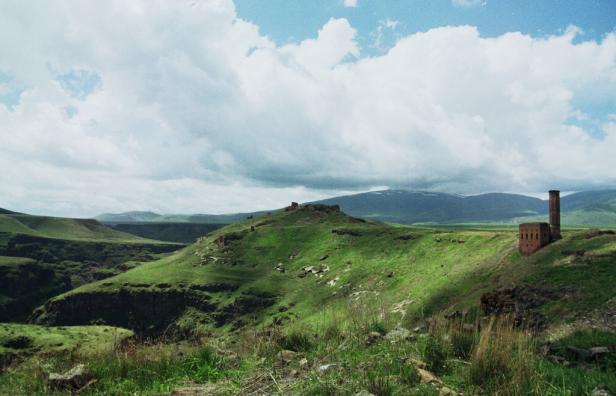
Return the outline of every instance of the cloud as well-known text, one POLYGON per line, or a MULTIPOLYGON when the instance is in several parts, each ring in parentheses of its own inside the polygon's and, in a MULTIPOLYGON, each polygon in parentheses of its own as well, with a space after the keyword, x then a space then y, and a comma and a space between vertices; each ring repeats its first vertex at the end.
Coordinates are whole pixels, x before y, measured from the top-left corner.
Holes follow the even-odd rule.
POLYGON ((471 8, 473 7, 480 6, 484 6, 487 4, 487 0, 451 0, 452 4, 457 7, 471 8))
POLYGON ((344 4, 345 7, 357 7, 358 5, 358 0, 344 0, 343 4, 344 4))
POLYGON ((85 215, 130 209, 149 209, 168 212, 227 212, 269 208, 343 192, 385 185, 459 192, 568 190, 616 184, 616 124, 613 119, 578 108, 579 103, 614 100, 616 89, 616 34, 608 34, 600 41, 582 41, 572 28, 559 35, 537 38, 515 32, 484 39, 473 26, 443 27, 402 37, 385 54, 363 57, 357 43, 357 32, 346 19, 331 19, 309 40, 278 46, 260 33, 257 26, 237 18, 231 0, 114 3, 84 5, 77 0, 64 7, 51 7, 45 2, 0 5, 1 45, 0 70, 20 92, 14 105, 0 105, 0 207, 58 214, 85 215), (602 130, 598 136, 571 122, 583 114, 602 130), (67 86, 58 76, 73 71, 79 76, 67 86))

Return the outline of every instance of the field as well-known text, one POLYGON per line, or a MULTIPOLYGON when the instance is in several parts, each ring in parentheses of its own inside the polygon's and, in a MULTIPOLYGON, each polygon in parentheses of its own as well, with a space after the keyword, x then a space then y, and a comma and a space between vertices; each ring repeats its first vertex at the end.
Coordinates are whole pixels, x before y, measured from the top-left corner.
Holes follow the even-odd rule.
MULTIPOLYGON (((614 316, 616 309, 615 277, 616 235, 611 231, 587 230, 565 230, 563 239, 526 258, 517 253, 515 228, 439 228, 397 226, 351 218, 332 207, 315 205, 279 212, 227 226, 162 259, 143 264, 121 274, 82 286, 50 299, 33 317, 38 324, 60 326, 96 323, 129 328, 138 334, 134 355, 118 355, 118 351, 92 357, 83 355, 57 361, 58 368, 84 361, 96 368, 101 382, 83 394, 157 394, 184 385, 207 386, 211 394, 242 394, 246 388, 274 394, 351 395, 364 390, 376 395, 411 394, 446 394, 444 388, 469 393, 584 395, 596 388, 616 392, 614 351, 590 361, 578 361, 566 348, 607 347, 616 343, 614 316), (502 318, 491 324, 481 317, 488 311, 500 312, 502 318), (509 311, 498 305, 504 295, 517 308, 509 311), (148 379, 141 367, 153 373, 148 379), (542 347, 550 339, 547 353, 542 347), (435 380, 424 378, 427 371, 435 380)), ((14 380, 25 393, 45 394, 44 375, 38 374, 33 386, 14 380)), ((17 368, 8 378, 16 378, 35 368, 17 368)))

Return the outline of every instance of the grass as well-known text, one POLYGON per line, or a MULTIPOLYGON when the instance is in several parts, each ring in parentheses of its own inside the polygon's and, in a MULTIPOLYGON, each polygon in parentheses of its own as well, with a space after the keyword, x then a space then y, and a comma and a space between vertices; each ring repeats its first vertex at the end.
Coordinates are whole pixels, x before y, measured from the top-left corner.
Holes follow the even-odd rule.
POLYGON ((77 219, 19 214, 0 214, 0 233, 20 234, 48 238, 53 238, 67 240, 117 242, 134 243, 161 242, 139 237, 134 235, 114 230, 104 226, 95 220, 89 219, 77 219))
POLYGON ((67 353, 91 353, 106 350, 110 350, 117 345, 134 334, 129 330, 105 326, 82 326, 48 327, 26 324, 16 324, 0 323, 0 357, 8 361, 15 359, 19 360, 35 354, 42 356, 67 353))
MULTIPOLYGON (((480 294, 493 289, 521 284, 562 292, 559 297, 533 309, 546 316, 551 326, 557 327, 602 306, 616 295, 616 273, 610 270, 616 251, 616 236, 585 230, 565 230, 564 239, 550 245, 531 257, 521 257, 516 250, 516 230, 488 229, 403 227, 374 222, 360 222, 337 212, 314 211, 306 208, 290 212, 282 211, 230 225, 169 256, 58 296, 53 301, 78 301, 84 293, 133 293, 139 295, 160 290, 190 292, 192 286, 233 285, 200 293, 216 308, 210 311, 192 307, 173 320, 189 333, 192 326, 224 344, 224 349, 235 351, 246 364, 239 369, 224 366, 212 380, 238 390, 248 383, 274 393, 303 394, 354 394, 364 389, 374 394, 439 394, 435 386, 417 383, 417 359, 423 360, 445 386, 468 393, 583 395, 600 386, 615 392, 616 384, 602 365, 564 367, 536 354, 535 339, 503 323, 457 322, 456 327, 435 324, 426 335, 413 333, 402 341, 394 341, 382 336, 397 328, 410 330, 431 315, 458 310, 477 310, 480 294), (248 290, 267 292, 276 297, 274 305, 250 307, 219 327, 213 319, 222 311, 236 306, 248 290), (294 350, 298 356, 281 367, 276 355, 282 349, 294 350), (570 253, 575 250, 584 250, 583 256, 570 253), (306 358, 308 368, 298 366, 306 358), (312 266, 316 274, 303 271, 312 266)), ((115 368, 104 371, 99 391, 147 393, 166 392, 183 381, 208 382, 194 371, 167 370, 168 365, 184 367, 183 355, 171 355, 170 363, 152 364, 153 380, 128 380, 123 388, 112 388, 126 379, 115 368)), ((560 338, 563 347, 612 342, 612 332, 567 334, 560 338)), ((104 306, 91 307, 92 315, 99 315, 104 306)))

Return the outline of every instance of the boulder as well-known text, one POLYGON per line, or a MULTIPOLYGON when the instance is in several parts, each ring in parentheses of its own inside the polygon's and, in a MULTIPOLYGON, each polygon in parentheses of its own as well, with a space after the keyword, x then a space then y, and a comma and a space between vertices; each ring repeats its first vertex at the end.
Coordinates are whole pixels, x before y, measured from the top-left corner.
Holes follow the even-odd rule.
POLYGON ((48 386, 54 390, 78 390, 83 388, 95 380, 93 375, 89 368, 82 364, 79 364, 63 374, 50 373, 48 379, 48 386))
POLYGON ((213 385, 204 385, 202 386, 191 386, 183 387, 175 389, 171 392, 171 396, 208 396, 221 394, 217 390, 217 388, 213 385))
POLYGON ((277 355, 278 360, 284 363, 288 363, 292 361, 297 355, 297 352, 289 350, 281 350, 277 355))
POLYGON ((424 384, 436 383, 440 382, 439 381, 433 373, 424 369, 419 368, 415 367, 420 377, 420 382, 424 384))

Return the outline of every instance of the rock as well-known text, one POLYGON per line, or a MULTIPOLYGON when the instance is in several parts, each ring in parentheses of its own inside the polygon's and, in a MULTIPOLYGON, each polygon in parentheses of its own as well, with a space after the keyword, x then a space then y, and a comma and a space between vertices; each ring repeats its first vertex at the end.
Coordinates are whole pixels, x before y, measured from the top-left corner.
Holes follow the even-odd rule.
POLYGON ((610 351, 608 347, 593 347, 589 349, 592 358, 598 355, 605 354, 609 353, 610 351))
POLYGON ((326 255, 325 255, 319 258, 321 259, 318 260, 322 261, 326 260, 329 256, 327 253, 326 255))
POLYGON ((91 381, 95 381, 92 373, 89 368, 82 364, 79 364, 63 374, 50 373, 48 379, 48 385, 51 389, 58 390, 78 390, 83 388, 91 383, 91 381))
POLYGON ((277 355, 278 360, 282 361, 284 363, 288 363, 294 359, 297 355, 297 352, 296 352, 289 350, 281 350, 277 355))
POLYGON ((303 369, 308 369, 309 367, 309 363, 307 359, 306 358, 302 358, 299 362, 299 367, 303 369))
POLYGON ((438 383, 439 382, 435 375, 432 373, 424 369, 416 367, 416 369, 420 377, 420 382, 426 384, 434 383, 438 383))
POLYGON ((410 332, 409 330, 405 328, 400 327, 392 330, 385 335, 384 338, 393 343, 400 342, 404 341, 410 338, 410 332))
POLYGON ((591 357, 592 355, 591 351, 586 349, 574 347, 570 346, 566 348, 568 352, 576 356, 576 360, 580 361, 585 360, 591 357))
POLYGON ((396 274, 392 271, 388 273, 387 277, 391 278, 396 274))
POLYGON ((383 337, 381 333, 375 331, 371 331, 368 335, 367 343, 370 345, 375 343, 383 337))
POLYGON ((321 372, 326 372, 338 366, 339 365, 335 364, 331 363, 333 364, 327 364, 321 365, 318 367, 318 371, 321 372))
POLYGON ((416 368, 424 369, 424 371, 427 367, 427 363, 426 363, 423 361, 413 358, 411 358, 410 361, 411 364, 416 368))
POLYGON ((171 396, 208 396, 220 394, 217 390, 215 385, 210 384, 210 385, 184 387, 175 389, 171 392, 171 396))
POLYGON ((457 393, 451 389, 447 387, 442 387, 439 392, 439 396, 450 396, 457 395, 457 393))
POLYGON ((612 394, 609 390, 602 388, 595 388, 591 391, 590 395, 593 396, 612 396, 612 394))
POLYGON ((361 390, 354 395, 357 396, 375 396, 375 395, 371 393, 366 390, 361 390))

